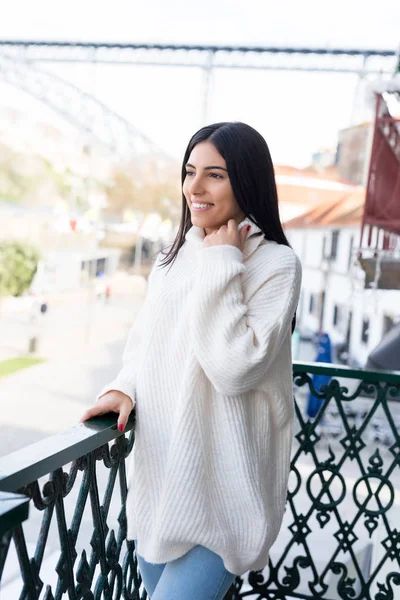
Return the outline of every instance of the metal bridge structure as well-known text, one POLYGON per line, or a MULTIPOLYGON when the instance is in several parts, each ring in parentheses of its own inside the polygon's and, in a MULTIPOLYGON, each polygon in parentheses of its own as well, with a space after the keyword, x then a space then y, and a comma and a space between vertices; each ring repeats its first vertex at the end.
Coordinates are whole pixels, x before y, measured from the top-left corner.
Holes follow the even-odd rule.
POLYGON ((0 77, 8 83, 24 91, 38 99, 90 137, 92 141, 118 156, 135 156, 149 153, 169 162, 166 152, 159 148, 142 132, 91 95, 85 92, 46 69, 46 65, 60 63, 123 64, 154 66, 201 68, 204 72, 203 122, 207 119, 211 75, 217 69, 235 69, 342 73, 355 74, 362 78, 372 74, 389 74, 394 71, 396 62, 396 51, 391 49, 360 49, 342 48, 222 46, 210 45, 105 43, 97 42, 68 42, 17 40, 0 40, 0 77))
POLYGON ((169 160, 164 151, 157 147, 149 138, 130 123, 114 112, 98 99, 52 73, 41 69, 27 61, 8 56, 0 51, 0 78, 19 89, 31 95, 54 111, 79 130, 86 136, 90 144, 101 148, 107 152, 122 157, 145 156, 149 154, 163 160, 169 160))
POLYGON ((226 68, 329 72, 362 74, 371 73, 393 73, 397 53, 392 49, 368 49, 268 46, 235 46, 168 44, 147 44, 83 42, 25 41, 0 40, 0 50, 12 55, 17 59, 32 62, 89 62, 106 63, 198 67, 207 69, 226 68))

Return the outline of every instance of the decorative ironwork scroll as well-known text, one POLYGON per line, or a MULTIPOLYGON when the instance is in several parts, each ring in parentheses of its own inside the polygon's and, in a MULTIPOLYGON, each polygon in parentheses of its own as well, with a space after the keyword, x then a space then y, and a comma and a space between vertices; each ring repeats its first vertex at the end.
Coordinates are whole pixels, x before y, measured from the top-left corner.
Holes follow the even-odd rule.
MULTIPOLYGON (((372 373, 328 365, 295 363, 294 382, 296 425, 286 509, 280 534, 271 551, 269 564, 266 569, 237 578, 226 596, 227 600, 251 599, 264 600, 396 600, 400 596, 400 375, 396 373, 372 373), (305 417, 305 404, 309 393, 322 399, 321 409, 313 421, 305 417), (312 375, 323 373, 332 377, 328 385, 315 390, 312 375)), ((118 434, 113 418, 74 444, 65 436, 53 436, 54 443, 46 446, 48 454, 21 466, 29 453, 19 458, 13 472, 13 455, 0 460, 0 491, 21 493, 30 499, 31 511, 28 521, 13 523, 10 530, 4 529, 4 519, 0 510, 0 578, 7 591, 10 581, 6 571, 11 548, 18 558, 21 586, 14 598, 22 600, 58 600, 65 597, 76 600, 143 600, 147 597, 140 576, 134 544, 126 539, 127 529, 125 506, 127 491, 125 462, 134 444, 134 431, 128 436, 118 434), (37 538, 32 546, 31 530, 37 525, 37 538), (49 576, 49 565, 53 559, 54 570, 49 576)))

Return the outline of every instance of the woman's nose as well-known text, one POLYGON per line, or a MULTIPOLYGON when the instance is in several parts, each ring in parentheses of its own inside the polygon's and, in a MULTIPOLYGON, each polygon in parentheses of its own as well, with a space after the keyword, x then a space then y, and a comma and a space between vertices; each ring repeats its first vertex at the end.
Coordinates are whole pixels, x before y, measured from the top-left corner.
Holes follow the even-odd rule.
POLYGON ((201 195, 204 191, 203 186, 199 177, 196 176, 190 181, 189 186, 189 192, 193 195, 201 195))

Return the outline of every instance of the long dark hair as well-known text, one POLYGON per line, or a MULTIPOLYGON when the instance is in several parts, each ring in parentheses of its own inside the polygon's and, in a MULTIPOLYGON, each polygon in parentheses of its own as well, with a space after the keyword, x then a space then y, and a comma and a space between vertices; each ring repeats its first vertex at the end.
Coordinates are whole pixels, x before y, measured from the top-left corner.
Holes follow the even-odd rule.
MULTIPOLYGON (((190 140, 184 155, 182 166, 181 180, 183 185, 186 175, 186 164, 194 147, 201 142, 208 141, 212 143, 220 154, 225 160, 234 196, 240 208, 247 218, 259 227, 265 239, 285 245, 290 246, 283 230, 279 215, 277 191, 272 160, 266 141, 253 127, 241 122, 222 122, 206 126, 197 131, 190 140)), ((182 191, 182 209, 180 225, 175 239, 160 263, 161 268, 174 262, 185 240, 185 235, 192 225, 190 210, 182 191)))

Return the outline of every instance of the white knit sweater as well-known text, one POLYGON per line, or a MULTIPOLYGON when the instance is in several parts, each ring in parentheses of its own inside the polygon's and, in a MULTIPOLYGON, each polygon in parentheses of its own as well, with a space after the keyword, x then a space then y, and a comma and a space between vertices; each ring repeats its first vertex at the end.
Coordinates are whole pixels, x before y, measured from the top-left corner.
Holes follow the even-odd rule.
POLYGON ((134 447, 128 475, 127 521, 129 539, 137 539, 139 553, 150 563, 161 563, 177 559, 196 545, 203 545, 221 556, 228 571, 238 575, 267 566, 269 550, 280 529, 286 497, 292 437, 293 409, 291 349, 291 323, 299 297, 301 270, 299 260, 290 248, 253 235, 261 230, 246 219, 239 227, 251 225, 243 253, 235 246, 225 245, 203 248, 203 229, 191 227, 172 269, 157 267, 161 254, 150 276, 147 296, 130 332, 123 358, 123 367, 115 379, 99 396, 112 389, 120 390, 136 401, 136 430, 134 447))

